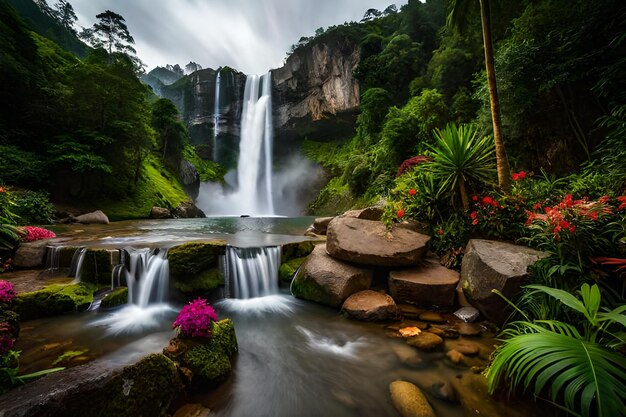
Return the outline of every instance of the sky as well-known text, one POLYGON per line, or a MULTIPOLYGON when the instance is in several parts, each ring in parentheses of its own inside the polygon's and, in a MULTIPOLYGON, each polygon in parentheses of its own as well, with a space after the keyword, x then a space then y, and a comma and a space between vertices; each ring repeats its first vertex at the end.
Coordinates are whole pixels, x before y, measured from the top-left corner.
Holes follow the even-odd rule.
POLYGON ((134 38, 138 57, 147 65, 147 70, 168 64, 178 64, 183 67, 192 60, 205 68, 216 68, 220 66, 229 66, 245 73, 263 74, 270 69, 282 66, 287 50, 302 37, 313 35, 317 28, 360 20, 367 9, 374 8, 382 11, 391 4, 396 4, 399 9, 407 1, 381 0, 70 0, 78 18, 78 26, 91 27, 96 20, 95 16, 106 10, 116 12, 125 18, 130 33, 134 38))

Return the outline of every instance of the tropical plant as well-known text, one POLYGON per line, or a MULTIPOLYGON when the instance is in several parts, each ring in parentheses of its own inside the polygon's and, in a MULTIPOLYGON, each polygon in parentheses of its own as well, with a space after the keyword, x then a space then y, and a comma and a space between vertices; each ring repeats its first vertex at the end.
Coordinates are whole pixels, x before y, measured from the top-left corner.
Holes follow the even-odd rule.
POLYGON ((489 137, 480 137, 477 128, 471 125, 458 125, 450 123, 443 130, 435 129, 433 133, 436 140, 435 145, 428 145, 431 152, 432 161, 424 163, 424 167, 432 173, 439 182, 443 194, 447 193, 453 203, 459 196, 465 210, 469 208, 468 187, 475 189, 492 181, 493 168, 494 146, 489 137))
MULTIPOLYGON (((490 4, 490 0, 478 0, 481 18, 486 71, 489 92, 491 116, 492 121, 497 165, 498 181, 499 185, 503 192, 509 193, 511 189, 511 183, 510 170, 503 138, 500 105, 497 88, 495 71, 490 4)), ((476 2, 476 0, 450 0, 449 5, 449 12, 447 20, 447 26, 461 30, 468 24, 468 11, 476 2)))
POLYGON ((24 375, 19 375, 19 359, 20 351, 9 350, 4 354, 0 356, 0 393, 3 393, 15 386, 24 384, 29 381, 64 369, 64 367, 60 367, 48 369, 24 375))
POLYGON ((498 387, 506 384, 511 391, 520 388, 524 391, 531 391, 538 397, 545 395, 555 404, 574 415, 606 417, 626 415, 626 357, 614 349, 626 346, 626 337, 617 331, 626 328, 626 304, 611 311, 601 311, 601 294, 597 285, 583 284, 577 297, 566 291, 538 285, 527 286, 530 290, 543 293, 557 300, 577 315, 580 320, 579 326, 556 320, 532 320, 525 313, 518 309, 525 319, 511 323, 502 333, 503 342, 493 354, 493 360, 486 372, 491 394, 498 387))

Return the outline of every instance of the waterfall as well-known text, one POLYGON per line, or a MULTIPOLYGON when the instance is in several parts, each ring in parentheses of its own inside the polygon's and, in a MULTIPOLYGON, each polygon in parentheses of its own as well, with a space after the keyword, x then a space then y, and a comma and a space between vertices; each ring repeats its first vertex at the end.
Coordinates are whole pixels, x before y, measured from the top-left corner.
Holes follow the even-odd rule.
POLYGON ((225 274, 224 272, 228 296, 239 299, 246 299, 278 294, 278 270, 280 265, 281 253, 281 247, 241 248, 229 246, 226 251, 225 274))
POLYGON ((80 282, 80 277, 82 270, 82 265, 83 265, 87 249, 86 247, 79 247, 75 252, 72 258, 70 269, 68 276, 76 279, 72 282, 76 283, 80 282))
POLYGON ((268 71, 264 76, 252 75, 247 76, 244 94, 237 177, 238 181, 238 194, 243 199, 240 206, 245 214, 274 214, 272 194, 271 176, 272 164, 272 146, 273 136, 271 106, 271 75, 268 71), (261 181, 265 181, 265 187, 259 187, 261 181))
POLYGON ((244 91, 239 146, 239 152, 236 175, 230 179, 230 187, 214 189, 212 185, 205 183, 201 186, 199 196, 196 203, 202 210, 209 214, 226 215, 251 215, 255 216, 270 215, 275 215, 272 179, 273 175, 272 168, 273 137, 271 81, 271 72, 261 75, 247 75, 244 91), (216 192, 222 194, 217 197, 216 192))
POLYGON ((156 303, 163 303, 167 301, 167 296, 169 276, 169 263, 166 257, 168 251, 161 249, 141 249, 127 248, 120 251, 120 264, 113 269, 112 280, 112 286, 119 285, 125 282, 129 291, 128 296, 129 304, 135 305, 141 308, 146 308, 149 304, 156 303))
POLYGON ((47 271, 52 272, 59 270, 60 266, 60 256, 63 246, 47 246, 46 257, 46 262, 45 267, 47 271))
POLYGON ((220 112, 220 92, 221 74, 221 70, 218 70, 216 77, 215 87, 214 108, 213 116, 214 120, 213 143, 213 150, 212 148, 213 156, 213 161, 218 163, 218 136, 219 132, 220 112))

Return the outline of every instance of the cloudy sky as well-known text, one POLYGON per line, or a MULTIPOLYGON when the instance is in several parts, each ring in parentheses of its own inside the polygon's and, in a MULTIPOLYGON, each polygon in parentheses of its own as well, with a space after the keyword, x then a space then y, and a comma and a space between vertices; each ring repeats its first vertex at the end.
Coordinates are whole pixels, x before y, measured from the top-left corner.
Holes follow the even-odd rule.
POLYGON ((399 7, 407 1, 381 0, 70 0, 78 17, 80 26, 89 27, 95 22, 95 15, 107 9, 123 16, 134 39, 138 55, 147 65, 149 70, 159 65, 179 63, 182 67, 191 60, 205 67, 215 68, 226 65, 247 73, 264 73, 269 69, 281 66, 288 50, 302 36, 311 36, 317 28, 343 23, 347 21, 359 21, 368 8, 383 10, 392 3, 399 7))

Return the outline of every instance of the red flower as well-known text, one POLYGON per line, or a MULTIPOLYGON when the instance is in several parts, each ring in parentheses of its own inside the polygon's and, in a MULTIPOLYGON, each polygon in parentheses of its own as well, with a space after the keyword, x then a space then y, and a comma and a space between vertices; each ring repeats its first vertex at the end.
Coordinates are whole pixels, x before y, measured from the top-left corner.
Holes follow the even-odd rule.
POLYGON ((525 171, 520 171, 518 174, 520 180, 525 178, 526 176, 526 175, 525 171))
POLYGON ((476 211, 472 211, 470 214, 470 218, 472 219, 476 219, 477 215, 477 212, 476 211))
POLYGON ((571 226, 569 229, 570 233, 574 234, 576 231, 576 226, 571 226))
POLYGON ((625 208, 626 208, 626 196, 620 196, 616 198, 621 203, 619 207, 618 205, 617 211, 619 211, 625 208))
POLYGON ((478 196, 474 195, 471 197, 472 201, 476 201, 475 202, 479 200, 478 196))
POLYGON ((5 191, 4 187, 0 187, 0 193, 4 193, 5 191))
POLYGON ((605 204, 609 201, 610 197, 607 195, 600 197, 598 200, 600 203, 605 204))
POLYGON ((566 194, 564 199, 563 201, 567 207, 573 207, 574 204, 573 199, 571 194, 566 194))
POLYGON ((558 234, 561 230, 561 226, 558 225, 554 227, 553 232, 554 234, 558 234))
POLYGON ((513 181, 517 181, 519 180, 519 176, 518 173, 513 173, 512 176, 513 181))
POLYGON ((403 218, 405 215, 405 211, 402 209, 401 209, 397 211, 397 214, 396 212, 398 218, 403 218))
POLYGON ((563 220, 559 222, 559 226, 562 228, 567 229, 570 227, 570 223, 567 221, 563 220))
POLYGON ((473 225, 477 225, 479 223, 478 219, 474 219, 471 224, 473 225))
POLYGON ((542 206, 541 207, 541 203, 538 203, 534 204, 532 208, 535 210, 540 210, 542 206))
POLYGON ((439 236, 440 235, 443 235, 444 233, 443 229, 441 227, 438 231, 439 236))
POLYGON ((594 211, 591 211, 587 213, 587 215, 590 219, 594 220, 594 221, 598 219, 598 213, 594 211))
POLYGON ((411 195, 416 195, 417 191, 415 189, 411 189, 407 192, 411 195))
POLYGON ((489 205, 493 204, 494 201, 492 197, 488 196, 485 196, 482 200, 483 204, 489 204, 489 205))

